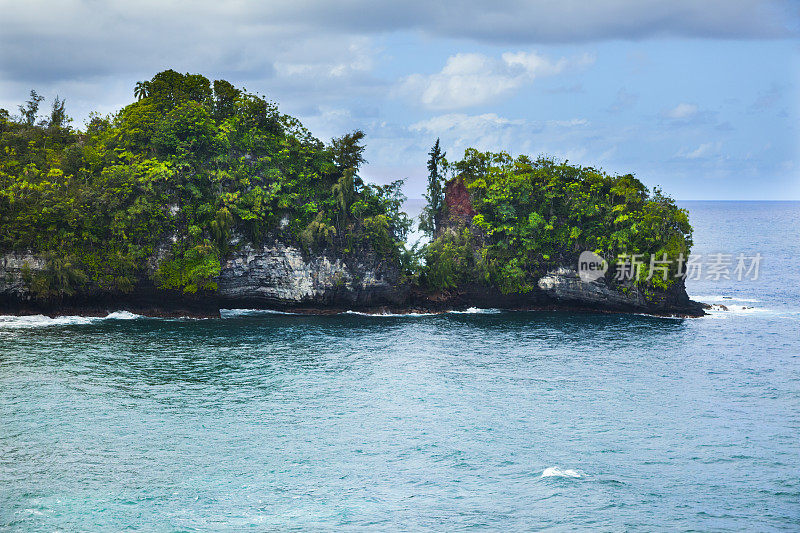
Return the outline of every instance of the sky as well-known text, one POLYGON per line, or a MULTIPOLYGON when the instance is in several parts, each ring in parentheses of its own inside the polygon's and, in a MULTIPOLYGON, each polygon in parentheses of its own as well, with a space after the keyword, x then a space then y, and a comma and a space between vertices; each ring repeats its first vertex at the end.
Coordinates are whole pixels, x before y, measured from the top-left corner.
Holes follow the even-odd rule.
POLYGON ((405 178, 404 192, 411 198, 420 198, 425 190, 427 153, 438 136, 450 160, 461 158, 466 147, 536 156, 543 154, 616 173, 633 173, 649 187, 658 186, 678 200, 800 200, 800 2, 791 0, 496 0, 490 3, 475 0, 379 2, 374 0, 175 1, 155 0, 0 0, 0 107, 15 113, 33 87, 51 102, 57 94, 66 99, 73 126, 81 129, 90 112, 113 113, 133 100, 133 85, 167 68, 225 79, 276 102, 282 111, 300 118, 316 137, 326 141, 359 128, 367 133, 365 179, 380 183, 405 178))

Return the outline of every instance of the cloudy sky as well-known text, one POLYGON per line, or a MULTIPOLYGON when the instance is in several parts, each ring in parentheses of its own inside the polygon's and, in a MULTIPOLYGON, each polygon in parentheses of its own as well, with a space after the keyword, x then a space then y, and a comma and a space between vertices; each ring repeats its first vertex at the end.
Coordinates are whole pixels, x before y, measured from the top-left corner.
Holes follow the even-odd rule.
POLYGON ((613 172, 633 172, 649 186, 659 185, 678 199, 800 199, 800 4, 793 0, 512 0, 439 2, 412 0, 390 4, 374 0, 178 1, 154 0, 0 0, 0 106, 14 112, 32 87, 51 100, 57 94, 66 98, 68 111, 80 128, 90 111, 111 113, 132 100, 133 84, 167 68, 225 79, 277 101, 282 111, 297 116, 322 140, 359 128, 367 132, 367 178, 378 182, 407 177, 406 194, 420 198, 424 188, 426 152, 439 136, 451 159, 460 156, 466 147, 532 154, 544 153, 613 172))

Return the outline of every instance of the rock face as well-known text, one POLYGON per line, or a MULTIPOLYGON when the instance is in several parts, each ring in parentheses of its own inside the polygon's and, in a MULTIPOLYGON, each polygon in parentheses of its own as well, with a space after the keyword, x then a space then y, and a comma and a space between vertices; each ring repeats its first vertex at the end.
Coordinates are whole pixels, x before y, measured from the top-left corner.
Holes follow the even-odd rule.
POLYGON ((445 201, 447 208, 447 212, 450 218, 450 223, 455 221, 466 222, 470 220, 476 213, 472 205, 472 201, 471 196, 463 181, 459 179, 454 179, 447 182, 445 186, 445 201))
POLYGON ((568 267, 560 267, 547 273, 538 279, 535 287, 527 293, 513 294, 504 294, 495 287, 479 284, 469 284, 435 294, 417 293, 412 294, 412 303, 415 307, 437 311, 470 307, 521 310, 569 310, 638 313, 667 316, 703 316, 704 305, 689 299, 681 279, 673 284, 669 290, 650 291, 649 295, 644 293, 642 289, 632 284, 614 286, 603 278, 587 284, 580 278, 576 270, 568 267))
POLYGON ((27 273, 39 271, 45 269, 45 260, 30 253, 20 252, 12 252, 7 254, 0 256, 0 297, 4 300, 14 300, 27 301, 31 299, 31 295, 28 288, 28 284, 25 280, 27 273))
POLYGON ((105 292, 91 286, 73 296, 44 300, 35 298, 30 287, 31 280, 47 270, 47 262, 43 257, 27 252, 10 252, 0 255, 0 313, 21 314, 80 315, 104 316, 113 311, 125 310, 150 316, 218 316, 219 310, 215 294, 185 295, 177 291, 158 289, 147 275, 143 276, 138 282, 134 290, 129 293, 105 292))
POLYGON ((702 304, 691 301, 686 293, 683 280, 678 280, 667 290, 651 291, 649 296, 631 282, 614 287, 604 278, 588 283, 582 280, 575 269, 561 267, 542 276, 538 281, 538 288, 548 299, 565 304, 614 311, 636 311, 659 314, 679 314, 693 316, 703 315, 702 304))
MULTIPOLYGON (((703 316, 704 305, 689 299, 683 279, 676 279, 667 290, 651 287, 647 288, 636 285, 632 280, 620 281, 613 280, 610 275, 591 282, 584 281, 577 273, 577 258, 574 264, 564 264, 563 260, 556 268, 540 274, 533 289, 526 293, 518 294, 503 294, 496 288, 473 282, 436 294, 415 293, 412 298, 417 306, 438 309, 475 306, 514 309, 576 309, 618 312, 635 312, 660 315, 703 316)), ((445 198, 447 217, 440 220, 440 231, 459 231, 465 226, 479 232, 472 224, 472 219, 475 214, 471 194, 461 179, 455 178, 446 183, 445 198)))
MULTIPOLYGON (((510 309, 579 309, 693 316, 703 315, 702 305, 688 299, 681 279, 665 291, 651 291, 647 294, 633 284, 614 285, 604 278, 588 283, 583 281, 574 268, 563 266, 540 277, 535 288, 526 294, 504 295, 495 288, 479 285, 466 286, 444 293, 433 294, 418 287, 414 289, 402 281, 398 267, 369 253, 340 257, 330 250, 310 255, 293 246, 275 239, 261 246, 243 245, 229 254, 217 279, 218 289, 216 293, 189 295, 157 288, 146 274, 131 294, 110 294, 93 292, 54 302, 38 302, 32 296, 27 279, 46 268, 45 259, 29 253, 8 253, 0 256, 0 313, 102 314, 123 309, 142 314, 158 316, 214 316, 220 308, 265 308, 320 312, 334 310, 387 308, 400 311, 412 309, 437 311, 470 307, 490 307, 510 309)), ((162 252, 147 269, 153 270, 162 252)))
POLYGON ((244 307, 315 310, 360 308, 365 309, 388 306, 401 307, 408 296, 408 287, 401 282, 399 268, 371 253, 350 255, 346 259, 327 251, 312 255, 304 255, 300 248, 274 240, 257 248, 246 244, 231 252, 217 279, 217 293, 187 294, 157 288, 150 279, 169 247, 157 251, 133 292, 126 294, 108 294, 89 288, 86 293, 54 301, 37 301, 29 288, 29 277, 47 268, 45 259, 29 253, 10 253, 0 256, 0 312, 87 313, 98 314, 123 309, 143 314, 160 315, 215 315, 220 307, 244 307))
POLYGON ((296 247, 275 241, 256 248, 246 245, 233 252, 224 264, 218 279, 218 292, 221 302, 226 305, 288 308, 310 306, 342 308, 350 306, 365 307, 388 305, 401 305, 405 300, 406 292, 401 285, 399 269, 369 253, 350 257, 345 260, 327 251, 313 256, 306 256, 296 247))

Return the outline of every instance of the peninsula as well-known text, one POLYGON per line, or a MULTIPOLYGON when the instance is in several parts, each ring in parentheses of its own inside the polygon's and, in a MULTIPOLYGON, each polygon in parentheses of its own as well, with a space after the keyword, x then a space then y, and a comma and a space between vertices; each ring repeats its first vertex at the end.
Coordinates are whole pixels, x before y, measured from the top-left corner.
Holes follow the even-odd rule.
POLYGON ((427 202, 420 224, 429 239, 423 246, 407 247, 405 240, 413 222, 403 211, 402 181, 376 186, 359 175, 364 159, 363 131, 354 131, 325 144, 263 97, 238 89, 228 82, 167 70, 135 86, 135 101, 112 116, 93 115, 83 130, 71 128, 63 100, 56 98, 47 117, 39 118, 40 96, 34 91, 15 117, 0 109, 0 313, 103 314, 120 309, 155 316, 218 315, 220 308, 258 308, 323 313, 354 309, 370 312, 437 311, 475 307, 514 309, 572 309, 688 316, 703 315, 702 305, 687 298, 680 267, 692 245, 688 214, 658 190, 650 191, 632 175, 617 176, 556 160, 468 150, 460 160, 449 161, 437 142, 430 151, 427 202), (578 256, 587 250, 604 257, 658 257, 663 266, 657 276, 643 267, 624 277, 612 261, 604 275, 588 281, 578 274, 578 256))

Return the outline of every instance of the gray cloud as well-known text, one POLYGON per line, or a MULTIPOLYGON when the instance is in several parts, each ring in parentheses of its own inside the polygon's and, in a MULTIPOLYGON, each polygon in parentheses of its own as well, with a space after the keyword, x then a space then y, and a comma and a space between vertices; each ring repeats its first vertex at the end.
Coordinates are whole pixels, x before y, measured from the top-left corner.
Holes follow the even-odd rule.
MULTIPOLYGON (((788 0, 645 0, 607 0, 603 2, 587 2, 583 0, 497 0, 488 9, 486 3, 475 0, 459 0, 445 4, 426 0, 413 0, 391 4, 362 0, 354 0, 331 3, 323 0, 302 3, 305 20, 324 22, 350 31, 373 32, 404 30, 419 30, 433 35, 472 39, 497 43, 545 43, 583 42, 606 39, 637 39, 668 36, 724 38, 771 38, 788 36, 797 32, 797 13, 788 0)), ((274 4, 269 11, 280 18, 293 19, 298 15, 297 3, 287 1, 274 4)))
MULTIPOLYGON (((90 111, 110 112, 131 101, 133 83, 167 67, 224 79, 277 100, 284 111, 302 117, 313 132, 324 139, 358 127, 367 131, 371 175, 381 180, 411 176, 410 195, 419 196, 424 183, 426 153, 435 137, 441 135, 455 158, 463 147, 472 144, 487 148, 551 154, 626 171, 632 169, 693 174, 696 165, 715 150, 697 124, 714 127, 716 115, 675 102, 651 119, 656 122, 649 135, 627 128, 623 119, 636 110, 638 95, 622 89, 609 104, 607 118, 617 123, 535 122, 488 113, 429 116, 421 110, 425 107, 446 111, 494 101, 530 84, 531 73, 503 60, 498 51, 534 52, 526 45, 671 38, 716 39, 780 39, 800 36, 799 13, 790 0, 615 0, 497 0, 490 5, 476 0, 443 3, 417 0, 389 4, 367 0, 182 1, 158 0, 0 0, 0 105, 14 112, 33 86, 48 97, 47 107, 56 93, 67 97, 69 113, 81 119, 90 111), (498 46, 487 55, 499 93, 462 92, 458 96, 475 98, 457 106, 436 95, 451 95, 445 89, 468 78, 469 71, 455 69, 455 78, 439 64, 422 61, 416 86, 419 106, 402 108, 403 119, 415 126, 395 123, 402 101, 386 98, 418 65, 404 65, 405 71, 388 74, 377 65, 391 64, 391 58, 376 46, 384 36, 399 33, 431 43, 432 54, 472 53, 467 42, 498 46), (682 154, 665 162, 662 170, 655 162, 657 153, 682 154), (675 130, 664 125, 680 128, 682 146, 674 145, 675 130), (445 38, 458 49, 439 46, 445 38)), ((752 109, 781 109, 772 88, 755 101, 752 109)), ((547 93, 584 91, 580 80, 567 79, 547 93)), ((629 57, 631 71, 647 65, 648 57, 634 54, 629 57)), ((739 172, 731 162, 717 155, 706 162, 739 172)), ((734 127, 724 121, 715 127, 728 132, 734 127)), ((558 65, 559 55, 548 59, 558 65)), ((726 141, 726 150, 736 146, 726 141)))
POLYGON ((61 2, 41 0, 24 3, 0 0, 0 10, 5 14, 0 20, 0 106, 13 111, 34 87, 51 100, 56 93, 67 97, 68 112, 77 117, 79 126, 90 111, 109 112, 130 101, 135 81, 149 78, 159 71, 170 67, 183 72, 200 72, 212 78, 222 78, 278 101, 290 113, 314 103, 344 102, 387 92, 388 84, 372 75, 376 51, 371 37, 338 33, 320 28, 310 31, 260 13, 257 3, 177 2, 157 2, 153 0, 135 3, 112 0, 106 2, 67 0, 61 2))
POLYGON ((300 2, 293 0, 224 2, 201 0, 193 2, 144 0, 136 3, 119 0, 34 0, 27 2, 0 0, 0 72, 5 78, 41 81, 125 71, 152 71, 154 64, 183 65, 187 68, 266 76, 277 62, 296 60, 307 61, 311 53, 313 62, 347 52, 348 42, 343 42, 340 35, 365 36, 398 31, 418 31, 431 36, 464 38, 491 44, 584 42, 608 39, 638 39, 673 36, 707 38, 777 38, 798 35, 798 15, 787 0, 613 0, 589 3, 582 0, 495 1, 490 8, 476 0, 462 0, 445 4, 419 0, 389 3, 366 0, 344 0, 337 2, 314 0, 300 2))

